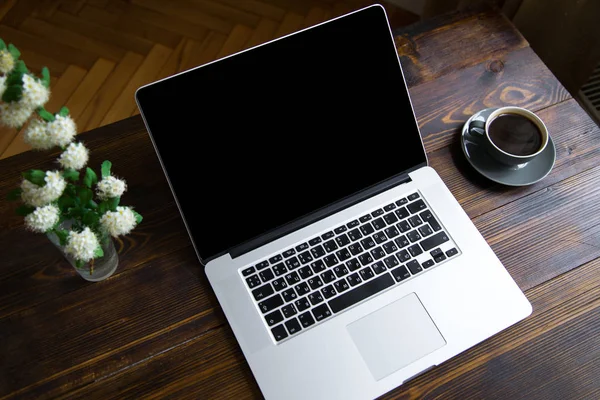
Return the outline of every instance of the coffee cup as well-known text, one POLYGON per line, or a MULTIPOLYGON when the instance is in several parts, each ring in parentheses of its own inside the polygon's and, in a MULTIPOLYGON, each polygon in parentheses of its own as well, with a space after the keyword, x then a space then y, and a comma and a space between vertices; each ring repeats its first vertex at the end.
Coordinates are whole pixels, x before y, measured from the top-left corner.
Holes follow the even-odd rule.
POLYGON ((494 111, 484 120, 474 120, 470 123, 469 130, 470 134, 480 136, 483 140, 483 144, 489 154, 498 161, 504 164, 513 166, 527 163, 544 151, 549 141, 548 131, 543 121, 534 113, 524 108, 509 106, 499 108, 494 111))

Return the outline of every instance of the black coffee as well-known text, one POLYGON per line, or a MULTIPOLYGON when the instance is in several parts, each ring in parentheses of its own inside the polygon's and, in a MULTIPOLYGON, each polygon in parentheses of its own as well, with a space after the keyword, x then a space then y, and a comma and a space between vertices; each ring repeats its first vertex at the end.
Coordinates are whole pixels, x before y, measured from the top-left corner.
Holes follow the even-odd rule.
POLYGON ((514 114, 501 114, 494 119, 490 124, 488 130, 490 138, 495 145, 502 150, 513 155, 522 156, 527 156, 536 153, 541 147, 543 140, 542 134, 535 123, 525 116, 514 114))

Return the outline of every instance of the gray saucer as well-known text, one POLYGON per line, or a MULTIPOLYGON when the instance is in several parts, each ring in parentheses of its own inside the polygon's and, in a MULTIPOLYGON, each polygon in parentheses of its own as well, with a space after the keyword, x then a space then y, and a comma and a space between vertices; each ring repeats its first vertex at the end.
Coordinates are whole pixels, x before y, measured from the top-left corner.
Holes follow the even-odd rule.
POLYGON ((473 119, 485 120, 496 108, 486 108, 474 114, 467 120, 462 129, 461 140, 461 146, 467 159, 474 169, 492 181, 506 185, 513 186, 523 186, 532 184, 541 180, 551 171, 555 162, 556 152, 551 136, 544 151, 531 161, 527 163, 514 166, 505 165, 497 161, 490 156, 482 145, 480 137, 475 134, 470 133, 468 127, 473 119))

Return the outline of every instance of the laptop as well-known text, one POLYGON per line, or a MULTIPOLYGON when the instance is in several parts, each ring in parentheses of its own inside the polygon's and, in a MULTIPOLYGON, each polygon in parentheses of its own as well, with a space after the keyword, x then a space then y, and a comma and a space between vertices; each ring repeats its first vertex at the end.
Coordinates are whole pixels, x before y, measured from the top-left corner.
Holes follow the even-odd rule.
POLYGON ((136 101, 199 260, 265 399, 372 399, 386 393, 530 315, 531 305, 435 170, 429 166, 384 8, 374 5, 144 86, 136 92, 136 101))

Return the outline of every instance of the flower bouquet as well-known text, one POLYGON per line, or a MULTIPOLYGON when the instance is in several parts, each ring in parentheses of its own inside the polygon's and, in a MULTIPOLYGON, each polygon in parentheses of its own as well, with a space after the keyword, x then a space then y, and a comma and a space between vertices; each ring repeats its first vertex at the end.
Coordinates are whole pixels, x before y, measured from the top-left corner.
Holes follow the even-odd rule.
POLYGON ((62 152, 56 161, 56 169, 46 171, 33 169, 22 173, 24 179, 19 187, 9 194, 9 200, 20 200, 23 204, 17 208, 17 214, 24 216, 24 224, 31 231, 45 234, 63 253, 84 279, 95 281, 104 279, 112 274, 119 264, 112 238, 127 234, 142 221, 142 216, 131 207, 120 205, 120 198, 127 188, 125 181, 111 174, 111 161, 105 160, 100 167, 100 178, 92 168, 87 166, 89 151, 82 142, 74 140, 78 130, 66 107, 62 107, 58 112, 52 113, 44 108, 50 96, 50 71, 44 67, 41 72, 41 77, 37 77, 28 70, 17 48, 11 44, 7 45, 0 38, 0 124, 20 130, 24 129, 23 140, 35 150, 41 151, 59 148, 62 152))

